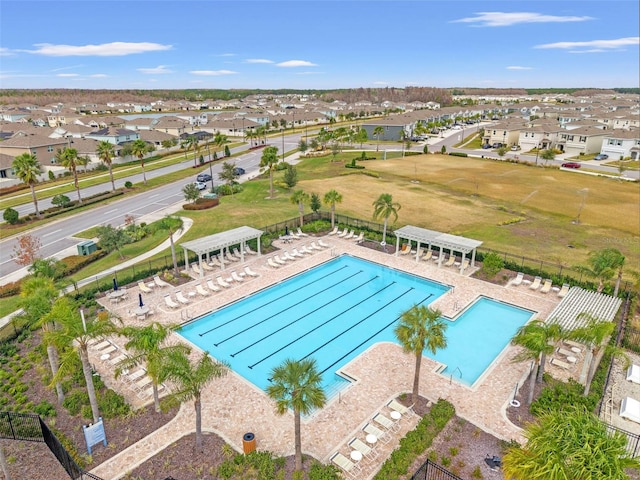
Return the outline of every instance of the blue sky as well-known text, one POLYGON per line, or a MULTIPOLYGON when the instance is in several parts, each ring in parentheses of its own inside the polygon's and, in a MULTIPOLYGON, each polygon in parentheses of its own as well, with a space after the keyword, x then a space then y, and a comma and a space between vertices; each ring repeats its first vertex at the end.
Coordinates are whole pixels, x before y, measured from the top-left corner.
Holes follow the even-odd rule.
POLYGON ((334 1, 188 1, 65 1, 1 1, 0 8, 0 88, 174 89, 191 88, 277 88, 314 89, 423 86, 500 88, 587 87, 639 87, 639 9, 637 0, 523 1, 334 1))

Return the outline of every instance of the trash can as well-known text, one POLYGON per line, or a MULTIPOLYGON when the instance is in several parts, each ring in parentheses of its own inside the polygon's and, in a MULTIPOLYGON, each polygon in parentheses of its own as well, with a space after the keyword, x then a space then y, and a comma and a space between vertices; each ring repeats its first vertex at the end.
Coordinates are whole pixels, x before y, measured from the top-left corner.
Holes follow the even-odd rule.
POLYGON ((79 243, 77 246, 78 255, 85 256, 89 255, 97 251, 97 245, 92 241, 90 240, 79 243))
POLYGON ((243 450, 244 454, 247 454, 252 452, 256 450, 256 441, 255 436, 254 434, 249 432, 250 433, 245 433, 243 437, 243 450))

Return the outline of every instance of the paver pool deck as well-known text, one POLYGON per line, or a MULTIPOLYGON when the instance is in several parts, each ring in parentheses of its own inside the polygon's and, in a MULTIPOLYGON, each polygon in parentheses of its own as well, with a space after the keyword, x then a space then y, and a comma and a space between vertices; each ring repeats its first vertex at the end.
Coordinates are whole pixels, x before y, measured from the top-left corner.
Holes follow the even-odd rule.
MULTIPOLYGON (((395 256, 357 245, 352 241, 331 237, 322 237, 330 247, 276 269, 266 266, 269 255, 248 256, 245 263, 261 275, 207 297, 193 297, 192 303, 172 312, 164 303, 163 295, 174 291, 169 287, 155 287, 154 292, 145 296, 145 301, 156 313, 151 319, 158 322, 181 323, 248 295, 341 254, 347 254, 379 263, 454 287, 431 304, 451 318, 481 295, 536 311, 535 318, 546 319, 560 300, 554 293, 543 294, 522 286, 501 286, 468 277, 475 270, 470 267, 460 276, 457 267, 439 267, 432 261, 417 261, 411 256, 395 256)), ((356 437, 364 439, 362 429, 379 411, 388 414, 386 404, 393 398, 412 389, 415 357, 404 353, 398 344, 386 342, 374 345, 341 369, 356 381, 302 424, 302 452, 326 463, 337 450, 348 454, 347 442, 356 437)), ((258 450, 268 450, 281 457, 294 454, 293 414, 276 415, 274 404, 264 392, 233 371, 226 376, 211 383, 202 395, 202 431, 215 432, 238 451, 242 451, 242 437, 247 432, 254 432, 258 450)), ((455 406, 456 414, 500 439, 523 441, 522 431, 508 420, 505 412, 517 385, 522 385, 531 364, 512 361, 521 348, 509 345, 471 389, 435 372, 440 364, 423 356, 419 394, 433 402, 443 397, 455 406)), ((192 402, 183 405, 176 417, 160 429, 96 467, 90 472, 106 480, 118 479, 183 436, 195 430, 195 416, 192 402)), ((362 478, 370 478, 408 430, 413 429, 418 420, 414 415, 400 420, 400 429, 389 444, 380 446, 381 453, 375 463, 365 459, 362 478)), ((108 385, 122 393, 136 408, 150 402, 151 398, 141 399, 128 389, 124 383, 113 378, 113 367, 99 359, 95 352, 92 359, 108 385)), ((128 313, 137 306, 137 288, 133 288, 130 300, 114 305, 101 298, 101 303, 128 324, 141 324, 128 313)), ((273 243, 285 250, 319 240, 310 237, 290 244, 273 243)), ((192 291, 200 280, 195 280, 179 287, 184 292, 192 291)), ((238 266, 239 262, 227 267, 226 276, 238 266)), ((122 347, 126 340, 115 338, 114 342, 122 347)), ((207 276, 216 278, 218 269, 207 276)), ((176 335, 175 341, 185 341, 176 335)))

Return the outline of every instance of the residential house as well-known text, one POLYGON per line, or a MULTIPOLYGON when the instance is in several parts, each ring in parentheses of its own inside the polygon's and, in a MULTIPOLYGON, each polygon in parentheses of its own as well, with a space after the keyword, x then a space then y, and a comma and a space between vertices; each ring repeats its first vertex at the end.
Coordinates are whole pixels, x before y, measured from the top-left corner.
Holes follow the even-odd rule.
MULTIPOLYGON (((15 157, 7 154, 0 153, 0 180, 9 179, 16 179, 15 175, 13 171, 12 165, 15 157)), ((12 184, 17 182, 11 182, 12 184)))
POLYGON ((49 138, 48 136, 40 134, 18 134, 0 143, 0 154, 5 154, 15 158, 17 156, 26 153, 35 155, 43 170, 49 166, 57 164, 55 157, 57 150, 63 149, 68 146, 68 140, 61 138, 49 138))
POLYGON ((615 129, 617 130, 607 132, 607 134, 603 139, 601 150, 598 152, 608 155, 610 159, 615 160, 630 158, 632 160, 640 160, 640 131, 637 129, 627 130, 615 129))
POLYGON ((113 127, 108 127, 93 131, 84 137, 101 141, 106 141, 115 145, 118 145, 127 142, 131 142, 139 139, 140 137, 139 133, 129 129, 113 127))
POLYGON ((581 127, 576 129, 563 131, 559 134, 558 139, 557 148, 571 156, 586 155, 600 152, 603 140, 611 132, 601 129, 603 128, 589 127, 581 127))

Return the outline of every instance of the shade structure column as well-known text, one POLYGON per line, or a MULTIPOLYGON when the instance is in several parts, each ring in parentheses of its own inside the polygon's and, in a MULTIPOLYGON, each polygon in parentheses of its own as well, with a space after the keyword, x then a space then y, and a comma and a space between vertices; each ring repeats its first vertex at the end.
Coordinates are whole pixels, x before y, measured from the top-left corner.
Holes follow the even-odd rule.
POLYGON ((202 264, 202 257, 200 254, 198 257, 199 279, 203 279, 204 275, 203 273, 204 271, 202 264))
POLYGON ((188 273, 189 267, 188 254, 188 250, 185 248, 183 248, 185 261, 185 271, 187 271, 188 273))
POLYGON ((464 263, 466 259, 466 253, 463 252, 461 259, 460 266, 460 274, 462 275, 464 271, 464 263))
POLYGON ((399 250, 400 241, 400 237, 398 236, 396 239, 396 247, 395 256, 398 256, 399 250))
POLYGON ((417 263, 418 262, 420 257, 421 251, 420 247, 421 245, 420 241, 417 241, 416 255, 415 259, 417 263))

